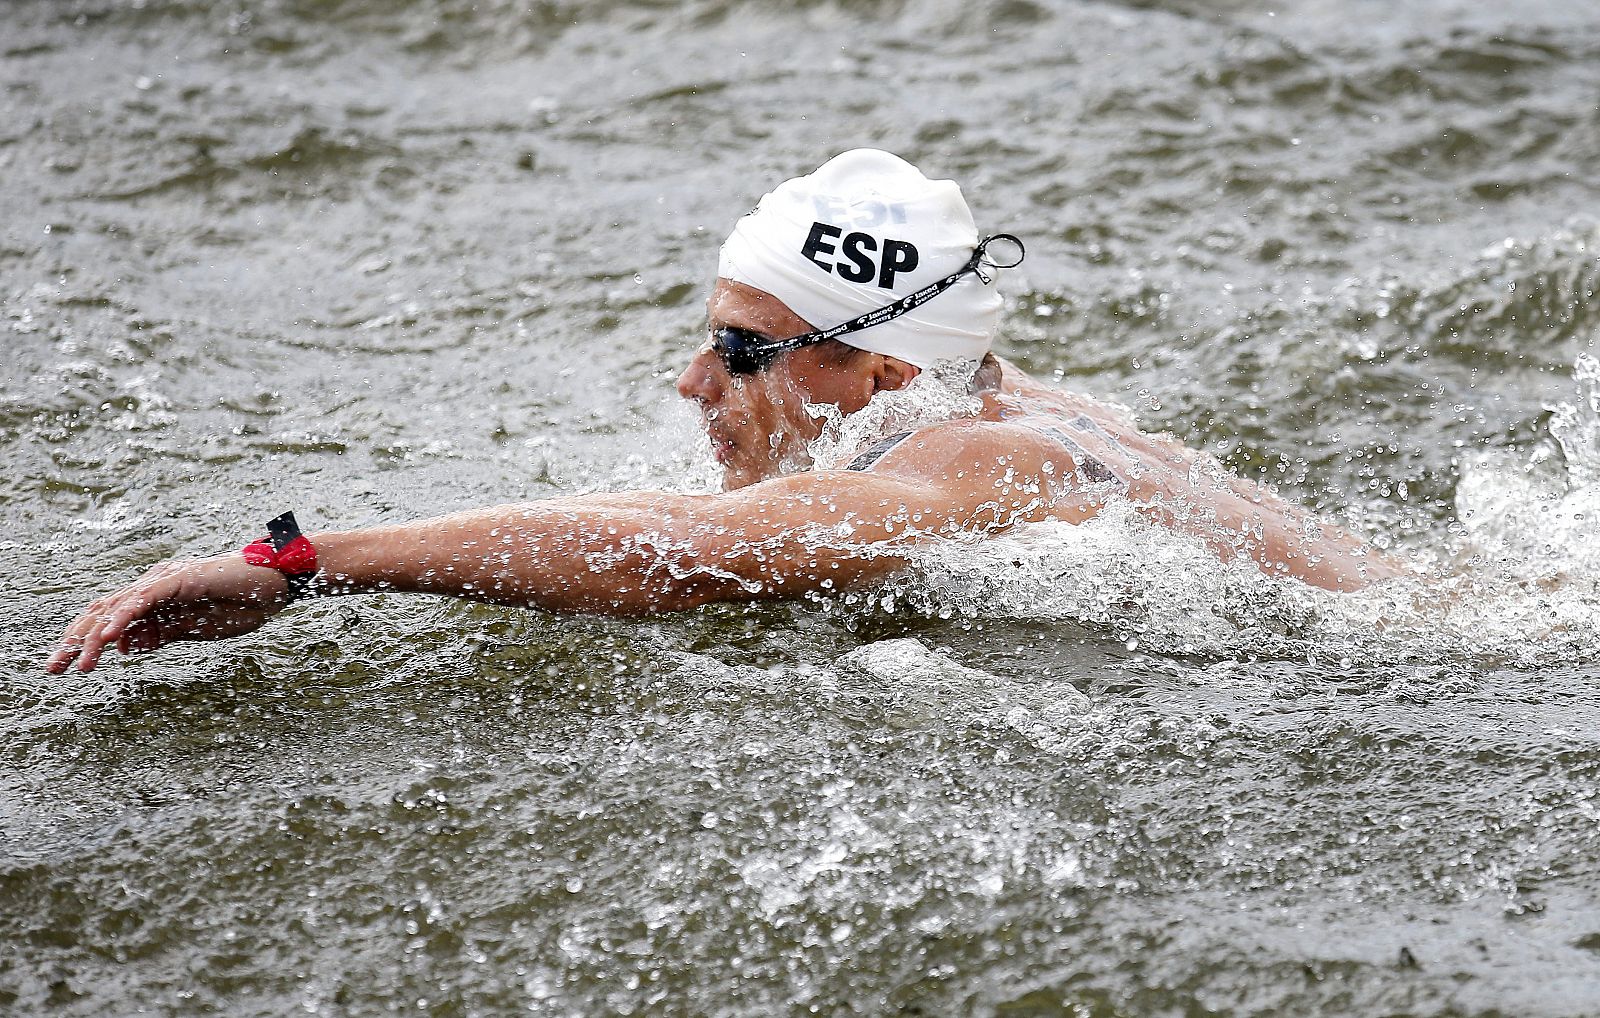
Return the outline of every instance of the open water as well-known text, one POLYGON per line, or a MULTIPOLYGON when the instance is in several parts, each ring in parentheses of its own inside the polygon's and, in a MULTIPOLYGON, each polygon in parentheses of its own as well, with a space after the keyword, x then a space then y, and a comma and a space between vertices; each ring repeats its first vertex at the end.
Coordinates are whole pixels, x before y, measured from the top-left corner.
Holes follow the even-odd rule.
POLYGON ((1586 357, 1599 327, 1600 9, 1590 0, 926 0, 417 0, 10 0, 0 12, 0 1012, 19 1014, 1206 1016, 1600 1014, 1600 367, 1586 357), (1122 516, 930 550, 917 570, 871 596, 618 622, 386 596, 311 603, 255 636, 48 678, 38 663, 80 605, 162 557, 233 549, 285 506, 311 529, 414 518, 477 505, 613 487, 705 488, 708 452, 669 383, 697 339, 719 239, 771 184, 858 144, 889 148, 965 185, 982 229, 1023 235, 1031 256, 1010 276, 1002 352, 1038 375, 1108 398, 1447 576, 1348 597, 1262 580, 1122 516))

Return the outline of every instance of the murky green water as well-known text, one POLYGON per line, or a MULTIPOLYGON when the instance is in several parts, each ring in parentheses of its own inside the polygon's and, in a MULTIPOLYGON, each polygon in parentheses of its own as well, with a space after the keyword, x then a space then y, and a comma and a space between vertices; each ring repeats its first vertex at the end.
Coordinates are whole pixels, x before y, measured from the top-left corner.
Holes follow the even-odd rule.
POLYGON ((0 9, 0 630, 0 1011, 11 1013, 925 1015, 1600 1015, 1600 564, 1595 558, 1600 399, 1573 372, 1597 331, 1600 12, 1590 2, 761 2, 18 2, 0 9), (311 527, 394 520, 575 490, 706 484, 705 450, 669 382, 695 338, 720 238, 769 185, 857 144, 889 148, 965 185, 981 227, 1027 238, 1000 350, 1034 372, 1099 395, 1413 554, 1464 563, 1481 582, 1344 599, 1254 580, 1122 521, 939 554, 886 601, 716 608, 639 624, 391 598, 313 603, 255 637, 47 680, 37 663, 78 605, 164 556, 231 549, 288 505, 311 527), (1561 568, 1554 592, 1515 582, 1561 568))

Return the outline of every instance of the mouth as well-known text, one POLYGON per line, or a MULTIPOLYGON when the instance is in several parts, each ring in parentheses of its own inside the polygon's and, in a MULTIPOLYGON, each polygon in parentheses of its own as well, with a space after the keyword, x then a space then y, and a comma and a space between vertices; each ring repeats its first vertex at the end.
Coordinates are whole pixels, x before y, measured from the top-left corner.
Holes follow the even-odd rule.
POLYGON ((726 464, 736 456, 738 449, 738 445, 723 427, 710 418, 703 421, 704 428, 711 445, 714 459, 720 464, 726 464))

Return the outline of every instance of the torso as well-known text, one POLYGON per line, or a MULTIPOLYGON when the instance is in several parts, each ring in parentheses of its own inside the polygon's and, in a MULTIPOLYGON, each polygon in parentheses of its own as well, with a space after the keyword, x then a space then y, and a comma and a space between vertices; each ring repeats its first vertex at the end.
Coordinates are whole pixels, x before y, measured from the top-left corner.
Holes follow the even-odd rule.
POLYGON ((1255 504, 1282 501, 1264 487, 1227 472, 1211 455, 1187 447, 1169 435, 1152 435, 1141 430, 1125 408, 1093 398, 1044 386, 1005 362, 1001 386, 982 395, 985 407, 981 419, 1023 426, 1040 433, 1068 451, 1077 461, 1082 482, 1115 484, 1136 506, 1159 499, 1203 505, 1220 495, 1244 498, 1255 504))

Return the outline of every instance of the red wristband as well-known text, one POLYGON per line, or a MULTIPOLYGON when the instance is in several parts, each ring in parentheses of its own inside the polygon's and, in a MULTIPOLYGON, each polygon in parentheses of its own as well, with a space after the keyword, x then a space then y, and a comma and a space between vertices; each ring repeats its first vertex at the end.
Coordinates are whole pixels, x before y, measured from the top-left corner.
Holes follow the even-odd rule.
POLYGON ((288 582, 290 603, 305 596, 311 579, 318 569, 316 548, 300 531, 292 512, 288 512, 268 522, 269 535, 244 547, 240 553, 249 565, 273 568, 284 574, 288 582))
POLYGON ((246 562, 252 565, 274 568, 287 575, 297 575, 315 573, 318 567, 315 548, 304 535, 299 535, 280 550, 274 548, 266 538, 245 546, 241 552, 246 562))

